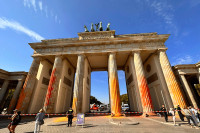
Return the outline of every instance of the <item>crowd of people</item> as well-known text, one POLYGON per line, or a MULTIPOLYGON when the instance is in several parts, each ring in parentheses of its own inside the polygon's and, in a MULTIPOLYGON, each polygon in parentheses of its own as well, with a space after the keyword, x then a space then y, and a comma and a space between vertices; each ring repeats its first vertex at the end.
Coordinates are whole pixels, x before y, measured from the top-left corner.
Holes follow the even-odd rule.
POLYGON ((181 121, 184 121, 184 117, 186 117, 187 120, 189 125, 191 125, 191 127, 198 127, 198 126, 200 122, 200 113, 199 109, 196 109, 191 106, 182 108, 178 105, 177 108, 170 108, 170 109, 168 112, 164 105, 161 106, 163 107, 159 110, 164 111, 162 112, 166 122, 168 122, 168 116, 169 114, 173 117, 172 118, 175 126, 176 124, 176 112, 178 112, 179 117, 181 121))
MULTIPOLYGON (((182 108, 179 105, 175 108, 170 108, 169 112, 163 104, 162 107, 160 110, 161 110, 166 122, 168 122, 168 116, 171 115, 175 126, 176 124, 176 112, 178 112, 179 117, 181 121, 184 121, 184 116, 187 120, 189 125, 191 125, 191 127, 198 127, 200 122, 200 113, 199 109, 196 109, 191 106, 182 108)), ((9 129, 10 133, 14 133, 15 131, 16 126, 20 123, 21 119, 21 111, 20 111, 16 109, 12 111, 15 113, 10 117, 8 118, 11 120, 8 126, 8 131, 9 129)), ((35 118, 36 119, 35 124, 35 126, 34 133, 39 133, 40 131, 41 125, 45 124, 44 123, 45 113, 43 109, 40 109, 35 118)), ((74 116, 72 108, 70 108, 66 113, 68 120, 67 126, 70 127, 72 126, 72 120, 74 116)))
MULTIPOLYGON (((20 123, 21 119, 21 111, 20 111, 16 109, 12 111, 15 113, 11 116, 12 117, 7 118, 11 120, 8 126, 8 131, 9 129, 10 133, 15 133, 15 129, 18 124, 20 123)), ((35 118, 36 119, 35 124, 35 126, 34 133, 39 133, 40 131, 41 125, 45 124, 44 123, 45 115, 44 109, 40 109, 35 118)), ((69 128, 70 125, 71 126, 72 126, 73 112, 72 108, 70 108, 67 112, 68 124, 67 122, 69 128)), ((1 113, 4 114, 6 113, 1 113)))

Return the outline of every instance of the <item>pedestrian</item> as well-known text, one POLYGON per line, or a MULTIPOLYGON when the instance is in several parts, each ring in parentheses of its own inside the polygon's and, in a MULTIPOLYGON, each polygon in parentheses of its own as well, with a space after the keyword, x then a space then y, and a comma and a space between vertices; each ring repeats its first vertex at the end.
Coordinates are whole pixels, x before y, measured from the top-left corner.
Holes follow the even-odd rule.
POLYGON ((171 108, 170 109, 169 113, 172 114, 173 122, 174 122, 174 126, 176 126, 175 113, 175 109, 171 108))
POLYGON ((165 121, 168 122, 168 118, 167 111, 164 105, 162 105, 161 111, 163 111, 163 114, 165 118, 165 121))
POLYGON ((192 108, 192 111, 194 114, 198 123, 200 122, 199 117, 198 109, 192 108))
POLYGON ((8 128, 10 132, 11 133, 15 133, 15 129, 17 125, 18 125, 21 120, 21 114, 20 116, 21 112, 16 109, 14 111, 13 109, 14 113, 11 118, 8 118, 12 120, 11 121, 9 125, 8 124, 8 128))
MULTIPOLYGON (((190 120, 195 124, 195 121, 194 120, 191 115, 191 111, 188 109, 187 109, 186 105, 183 110, 182 108, 183 113, 187 119, 188 120, 188 124, 191 125, 192 128, 192 126, 190 120)), ((188 106, 188 108, 189 108, 189 107, 188 106)), ((196 126, 197 125, 195 125, 195 126, 196 126)))
POLYGON ((191 114, 191 118, 192 117, 194 121, 193 123, 196 127, 198 125, 197 116, 197 110, 195 109, 191 106, 188 107, 190 108, 188 108, 191 114))
POLYGON ((182 122, 183 120, 184 122, 184 117, 181 111, 181 109, 179 105, 177 107, 177 111, 182 122))
POLYGON ((45 124, 44 123, 45 114, 43 109, 41 109, 40 108, 39 113, 38 112, 35 118, 36 118, 35 124, 35 128, 34 133, 39 133, 40 131, 41 125, 45 124))
POLYGON ((199 120, 200 123, 200 110, 198 108, 197 111, 197 116, 199 120))
POLYGON ((71 126, 72 126, 73 112, 72 108, 71 108, 67 111, 68 123, 68 127, 71 126))

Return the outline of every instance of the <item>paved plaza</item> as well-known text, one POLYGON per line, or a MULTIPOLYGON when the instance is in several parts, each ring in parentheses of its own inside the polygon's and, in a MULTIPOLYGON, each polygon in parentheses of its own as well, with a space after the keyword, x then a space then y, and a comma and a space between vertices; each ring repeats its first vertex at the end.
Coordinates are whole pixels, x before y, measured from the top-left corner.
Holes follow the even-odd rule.
MULTIPOLYGON (((65 117, 59 117, 47 118, 45 119, 45 123, 41 128, 41 132, 44 133, 65 133, 70 132, 74 133, 76 132, 85 133, 89 133, 93 132, 98 133, 113 133, 134 133, 132 132, 139 133, 172 133, 170 132, 177 133, 199 133, 200 129, 196 128, 192 128, 186 123, 188 122, 181 122, 178 118, 177 122, 177 126, 174 126, 171 117, 169 117, 169 121, 168 123, 164 122, 164 118, 162 116, 161 118, 156 116, 154 117, 148 117, 146 118, 138 116, 133 116, 116 118, 112 118, 109 116, 91 116, 89 117, 85 117, 85 123, 84 127, 75 125, 76 118, 73 119, 73 123, 72 127, 68 127, 66 126, 67 120, 65 117)), ((23 117, 23 119, 20 125, 18 125, 16 129, 16 133, 33 133, 34 129, 34 117, 23 117)), ((8 133, 7 124, 8 126, 9 120, 4 119, 0 119, 0 133, 8 133)))

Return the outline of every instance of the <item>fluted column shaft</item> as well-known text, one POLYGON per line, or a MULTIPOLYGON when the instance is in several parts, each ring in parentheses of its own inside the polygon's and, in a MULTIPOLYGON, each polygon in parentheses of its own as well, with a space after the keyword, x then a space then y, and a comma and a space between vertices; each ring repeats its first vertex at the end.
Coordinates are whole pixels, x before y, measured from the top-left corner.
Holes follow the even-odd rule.
POLYGON ((4 82, 0 91, 0 104, 6 92, 9 82, 9 80, 4 80, 4 82))
POLYGON ((197 69, 198 71, 197 78, 199 82, 200 85, 200 67, 199 65, 197 69))
POLYGON ((109 82, 110 95, 111 113, 116 116, 122 115, 121 114, 120 97, 119 85, 118 78, 117 70, 116 57, 115 53, 110 53, 109 56, 108 62, 108 66, 109 82))
POLYGON ((162 70, 168 87, 170 94, 174 107, 177 107, 177 105, 181 105, 179 106, 184 107, 186 106, 186 103, 183 95, 181 91, 181 89, 177 81, 170 64, 167 56, 165 50, 160 50, 159 53, 159 58, 162 70))
POLYGON ((59 85, 62 69, 62 56, 56 56, 55 59, 51 75, 49 83, 47 92, 44 105, 44 109, 45 109, 47 113, 53 113, 55 109, 55 105, 57 97, 57 96, 59 85))
POLYGON ((30 102, 31 98, 33 92, 36 79, 36 77, 38 70, 41 59, 40 57, 35 57, 34 56, 33 61, 28 74, 25 81, 23 88, 21 91, 17 104, 16 108, 20 110, 22 113, 26 113, 30 102))
POLYGON ((84 70, 85 56, 83 55, 78 55, 77 65, 76 72, 75 84, 74 88, 73 99, 73 103, 72 107, 75 114, 83 112, 82 111, 82 100, 83 88, 83 84, 84 70))
POLYGON ((183 82, 185 88, 187 92, 187 93, 189 96, 194 107, 194 108, 198 108, 197 104, 191 90, 186 79, 184 75, 180 75, 183 82))
POLYGON ((134 52, 133 51, 134 61, 135 69, 137 80, 139 90, 142 104, 143 109, 143 113, 145 114, 149 112, 149 113, 153 111, 153 106, 151 97, 150 92, 145 76, 144 69, 142 61, 140 54, 140 52, 138 51, 134 52))
POLYGON ((24 80, 25 79, 22 79, 18 80, 18 83, 16 88, 14 92, 14 94, 11 100, 8 110, 11 114, 12 110, 14 110, 15 106, 16 106, 18 97, 19 97, 20 91, 21 91, 24 80))

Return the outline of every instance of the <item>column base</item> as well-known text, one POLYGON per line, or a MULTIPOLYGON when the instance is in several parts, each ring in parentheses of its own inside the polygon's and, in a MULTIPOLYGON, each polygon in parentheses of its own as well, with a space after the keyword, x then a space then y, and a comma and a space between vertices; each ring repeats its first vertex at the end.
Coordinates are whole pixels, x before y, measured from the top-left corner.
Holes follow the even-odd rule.
POLYGON ((111 117, 116 117, 125 116, 120 113, 116 114, 111 113, 111 117))
POLYGON ((143 113, 142 116, 143 117, 156 116, 156 114, 152 112, 148 112, 150 113, 143 113))

